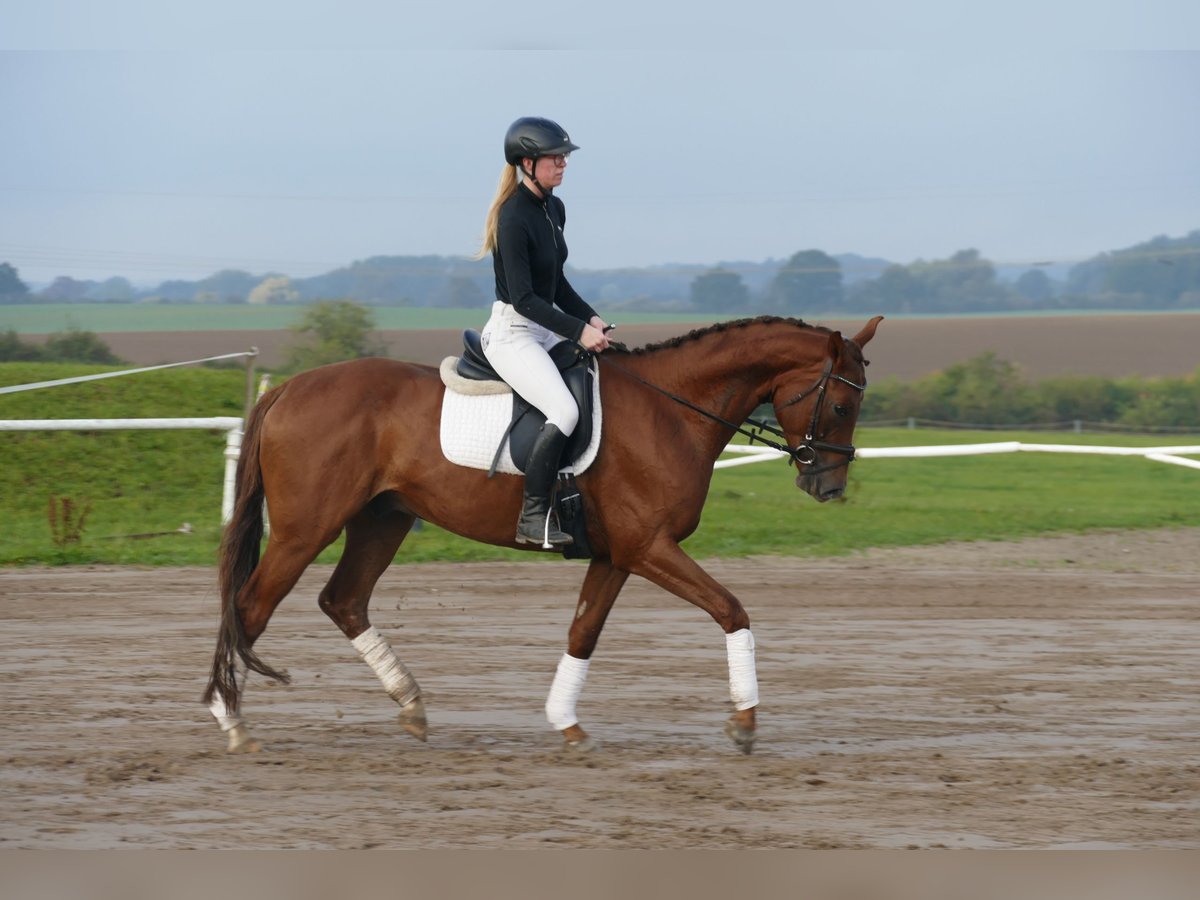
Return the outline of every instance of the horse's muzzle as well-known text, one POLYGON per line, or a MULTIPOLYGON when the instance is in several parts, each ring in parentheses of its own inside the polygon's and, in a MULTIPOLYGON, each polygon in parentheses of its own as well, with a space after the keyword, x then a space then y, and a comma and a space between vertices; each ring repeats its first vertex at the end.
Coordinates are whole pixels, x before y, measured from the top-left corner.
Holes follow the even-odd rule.
POLYGON ((801 473, 795 479, 796 486, 818 501, 823 503, 832 500, 840 499, 844 495, 846 486, 843 479, 841 483, 827 484, 822 472, 816 475, 808 475, 801 473))

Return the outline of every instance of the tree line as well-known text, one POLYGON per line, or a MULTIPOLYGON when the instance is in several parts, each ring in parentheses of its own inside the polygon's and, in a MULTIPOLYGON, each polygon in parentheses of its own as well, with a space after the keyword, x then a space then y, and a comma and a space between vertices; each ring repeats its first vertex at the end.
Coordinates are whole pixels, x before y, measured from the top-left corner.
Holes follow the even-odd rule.
POLYGON ((1065 281, 1055 281, 1037 263, 1010 282, 999 278, 995 265, 973 249, 963 249, 947 259, 888 265, 876 277, 847 284, 839 260, 820 250, 801 250, 788 259, 761 292, 750 291, 737 271, 718 266, 695 278, 690 293, 693 308, 715 312, 753 311, 802 316, 808 314, 932 314, 1082 309, 1200 309, 1200 230, 1180 239, 1158 238, 1144 244, 1091 259, 1071 268, 1065 281))
POLYGON ((120 364, 125 362, 112 352, 111 348, 94 332, 73 328, 50 334, 44 343, 39 344, 23 341, 14 329, 10 328, 0 332, 0 362, 64 362, 110 364, 120 364))
MULTIPOLYGON (((899 264, 813 249, 802 250, 781 261, 726 263, 710 267, 675 265, 609 270, 568 270, 573 285, 586 297, 611 312, 627 309, 731 315, 930 314, 1085 309, 1200 309, 1200 229, 1180 238, 1159 237, 1132 247, 1101 254, 1071 267, 1039 260, 1022 267, 998 266, 974 249, 963 249, 947 258, 899 264)), ((491 261, 437 256, 379 256, 309 278, 226 270, 197 281, 174 280, 141 290, 120 276, 100 282, 61 277, 40 291, 31 291, 11 264, 0 264, 0 303, 63 302, 109 302, 307 304, 335 297, 362 304, 485 309, 493 293, 491 261)))

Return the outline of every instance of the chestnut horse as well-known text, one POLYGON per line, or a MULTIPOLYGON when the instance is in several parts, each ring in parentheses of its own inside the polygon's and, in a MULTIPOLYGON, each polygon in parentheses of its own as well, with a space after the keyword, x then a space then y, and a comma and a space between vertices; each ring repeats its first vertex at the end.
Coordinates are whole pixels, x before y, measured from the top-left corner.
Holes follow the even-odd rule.
MULTIPOLYGON (((238 465, 236 506, 219 551, 222 618, 210 682, 204 696, 234 751, 258 749, 239 711, 246 669, 283 681, 286 677, 263 662, 252 649, 274 611, 315 557, 345 531, 345 550, 318 603, 371 666, 401 709, 399 724, 422 741, 426 735, 425 711, 417 683, 387 641, 369 622, 368 605, 374 586, 418 517, 473 540, 522 549, 514 540, 523 479, 454 465, 442 456, 437 439, 444 387, 435 367, 371 358, 329 365, 299 374, 263 396, 249 418, 238 465), (267 545, 260 559, 264 500, 271 520, 267 545)), ((638 350, 611 349, 600 357, 604 434, 595 462, 576 479, 587 511, 587 533, 592 553, 563 655, 546 704, 547 716, 571 748, 588 749, 593 744, 573 713, 590 658, 615 598, 632 572, 707 611, 726 634, 733 713, 724 730, 745 753, 753 747, 758 691, 749 619, 739 600, 684 553, 679 544, 697 528, 717 458, 739 427, 761 403, 772 403, 786 450, 797 465, 796 485, 822 503, 843 495, 866 375, 862 348, 873 336, 881 317, 874 318, 853 338, 793 319, 763 317, 723 323, 638 350)))

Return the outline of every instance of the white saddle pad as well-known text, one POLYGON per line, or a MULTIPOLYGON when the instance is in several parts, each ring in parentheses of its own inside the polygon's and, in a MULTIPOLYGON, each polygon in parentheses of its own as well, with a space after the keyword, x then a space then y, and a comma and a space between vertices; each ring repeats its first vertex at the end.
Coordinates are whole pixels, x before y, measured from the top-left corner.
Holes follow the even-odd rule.
MULTIPOLYGON (((456 357, 447 357, 441 364, 442 379, 446 387, 440 419, 440 441, 443 454, 450 462, 467 467, 486 470, 490 469, 499 443, 511 420, 512 410, 512 391, 498 382, 477 382, 460 378, 455 370, 456 357)), ((586 470, 594 460, 600 444, 602 419, 598 370, 593 371, 593 423, 590 443, 576 462, 561 469, 579 474, 586 470)), ((521 474, 511 458, 509 443, 506 438, 495 471, 511 474, 521 474)))

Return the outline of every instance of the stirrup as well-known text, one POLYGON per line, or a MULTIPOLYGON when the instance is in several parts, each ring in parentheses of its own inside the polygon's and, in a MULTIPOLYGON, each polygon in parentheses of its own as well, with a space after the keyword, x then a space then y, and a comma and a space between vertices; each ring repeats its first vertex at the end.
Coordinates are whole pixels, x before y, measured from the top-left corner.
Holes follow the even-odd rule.
POLYGON ((526 516, 522 516, 518 524, 516 539, 517 543, 540 543, 543 549, 553 549, 557 547, 574 544, 573 537, 560 529, 553 521, 553 515, 552 511, 547 511, 541 528, 536 531, 530 531, 524 530, 523 526, 534 525, 526 516))

